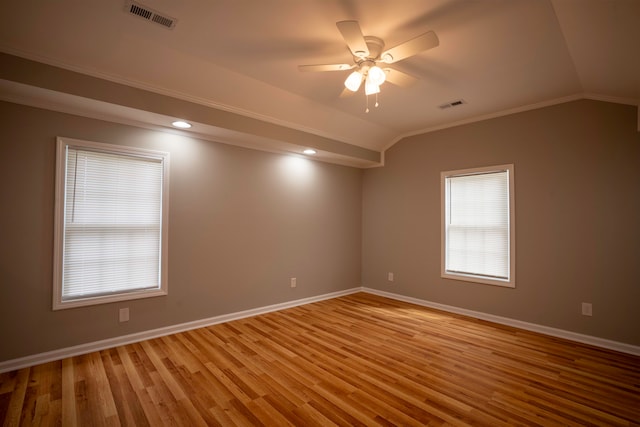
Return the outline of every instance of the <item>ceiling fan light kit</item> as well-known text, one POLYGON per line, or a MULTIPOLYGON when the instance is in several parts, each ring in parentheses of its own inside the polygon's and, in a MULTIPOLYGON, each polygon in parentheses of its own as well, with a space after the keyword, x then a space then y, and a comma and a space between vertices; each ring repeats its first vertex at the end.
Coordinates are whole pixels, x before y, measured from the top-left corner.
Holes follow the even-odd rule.
POLYGON ((360 71, 353 71, 347 78, 344 83, 345 87, 351 91, 356 92, 359 88, 363 79, 363 76, 360 71))
POLYGON ((350 74, 345 81, 344 86, 352 92, 356 92, 359 88, 364 78, 366 81, 365 87, 373 85, 380 86, 386 79, 386 73, 372 61, 367 60, 362 62, 358 65, 358 69, 350 74))
MULTIPOLYGON (((383 40, 377 37, 369 36, 364 36, 357 21, 337 21, 336 25, 353 56, 354 65, 342 64, 310 65, 302 65, 298 67, 300 71, 337 71, 356 68, 344 81, 344 86, 351 92, 357 92, 362 84, 363 79, 365 83, 365 96, 380 93, 380 86, 386 81, 402 87, 408 86, 415 82, 416 78, 392 68, 381 69, 376 63, 392 64, 424 51, 439 46, 439 39, 433 31, 425 33, 383 52, 385 45, 383 40)), ((369 112, 368 106, 364 112, 369 112)), ((378 107, 377 97, 375 106, 378 107)))
POLYGON ((380 87, 373 82, 369 77, 367 77, 365 83, 365 92, 366 96, 376 94, 380 92, 380 87))
POLYGON ((378 66, 374 66, 369 69, 368 73, 368 77, 372 82, 373 83, 379 86, 383 83, 384 83, 386 79, 386 75, 384 71, 379 67, 378 66))

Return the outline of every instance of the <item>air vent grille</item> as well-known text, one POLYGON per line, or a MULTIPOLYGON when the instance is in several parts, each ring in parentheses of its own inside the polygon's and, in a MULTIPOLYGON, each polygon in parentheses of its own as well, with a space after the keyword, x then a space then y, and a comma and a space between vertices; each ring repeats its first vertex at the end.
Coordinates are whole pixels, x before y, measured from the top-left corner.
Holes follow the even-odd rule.
POLYGON ((125 11, 130 14, 160 25, 168 29, 173 29, 177 23, 177 19, 168 16, 153 9, 134 1, 128 1, 125 2, 125 11))
POLYGON ((171 28, 174 24, 175 21, 173 19, 169 18, 156 14, 155 14, 152 19, 153 22, 157 23, 166 27, 171 28))
POLYGON ((438 106, 438 108, 443 109, 443 110, 446 109, 459 106, 467 103, 462 99, 457 99, 459 100, 452 101, 438 106))

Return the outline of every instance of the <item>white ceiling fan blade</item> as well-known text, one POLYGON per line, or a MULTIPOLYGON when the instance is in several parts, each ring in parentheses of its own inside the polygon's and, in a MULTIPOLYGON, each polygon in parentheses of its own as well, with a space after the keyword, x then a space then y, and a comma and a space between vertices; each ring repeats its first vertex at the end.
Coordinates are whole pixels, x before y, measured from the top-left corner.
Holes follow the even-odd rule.
POLYGON ((299 71, 304 72, 315 72, 334 71, 338 71, 351 69, 355 67, 355 64, 319 64, 317 65, 299 65, 298 67, 299 71))
POLYGON ((408 87, 416 83, 418 79, 408 74, 402 72, 395 69, 389 68, 384 69, 386 75, 386 79, 385 81, 401 87, 408 87))
POLYGON ((357 21, 338 21, 336 25, 343 37, 353 55, 360 58, 366 58, 369 54, 369 50, 359 25, 357 21))
POLYGON ((380 57, 383 62, 388 63, 393 63, 417 54, 421 52, 439 46, 439 40, 437 36, 432 30, 415 38, 394 47, 382 53, 380 57))

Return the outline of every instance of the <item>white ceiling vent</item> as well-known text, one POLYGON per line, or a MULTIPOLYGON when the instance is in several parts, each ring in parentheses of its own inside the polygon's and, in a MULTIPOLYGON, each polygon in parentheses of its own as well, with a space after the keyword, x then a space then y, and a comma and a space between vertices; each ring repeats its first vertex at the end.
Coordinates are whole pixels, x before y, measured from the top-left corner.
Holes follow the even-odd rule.
POLYGON ((452 101, 438 106, 438 108, 443 109, 441 110, 447 109, 452 107, 456 107, 466 103, 467 102, 462 99, 457 99, 459 100, 452 101))
POLYGON ((177 19, 168 16, 153 9, 134 1, 127 0, 125 3, 125 11, 129 14, 136 16, 148 21, 153 22, 168 29, 173 29, 177 23, 177 19))

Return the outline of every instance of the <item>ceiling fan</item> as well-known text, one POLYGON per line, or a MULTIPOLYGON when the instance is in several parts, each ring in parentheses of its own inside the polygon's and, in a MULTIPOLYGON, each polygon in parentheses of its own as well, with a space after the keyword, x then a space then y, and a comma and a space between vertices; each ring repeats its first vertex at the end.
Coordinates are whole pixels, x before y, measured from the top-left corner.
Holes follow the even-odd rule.
POLYGON ((347 96, 356 92, 364 81, 366 95, 376 94, 380 92, 380 85, 386 81, 402 87, 408 86, 418 80, 414 77, 390 67, 381 68, 378 64, 392 64, 439 45, 439 39, 432 30, 384 51, 385 45, 382 39, 372 36, 364 36, 358 22, 353 20, 337 21, 336 25, 353 56, 353 64, 344 63, 340 64, 298 65, 299 71, 308 72, 340 71, 355 69, 345 80, 345 89, 341 96, 347 96))

